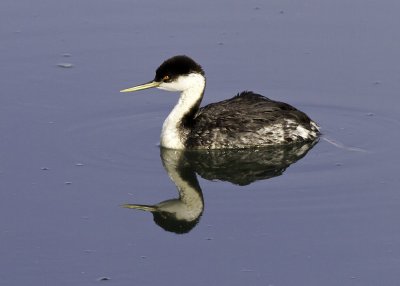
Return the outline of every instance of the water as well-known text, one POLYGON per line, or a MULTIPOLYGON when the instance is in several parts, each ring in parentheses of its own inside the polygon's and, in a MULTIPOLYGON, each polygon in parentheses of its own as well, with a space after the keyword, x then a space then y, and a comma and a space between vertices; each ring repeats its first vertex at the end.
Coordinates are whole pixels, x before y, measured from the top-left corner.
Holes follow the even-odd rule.
POLYGON ((22 1, 1 2, 0 84, 1 88, 0 139, 0 281, 5 285, 126 285, 131 284, 208 285, 397 285, 399 280, 400 254, 398 151, 400 120, 398 108, 400 38, 396 29, 400 23, 397 13, 400 5, 395 1, 321 1, 217 2, 206 1, 191 3, 185 1, 133 3, 129 1, 100 2, 22 1), (224 99, 242 90, 249 89, 292 104, 304 111, 322 126, 325 138, 338 143, 334 146, 323 138, 304 157, 273 176, 241 184, 195 169, 203 201, 196 205, 202 214, 191 229, 183 235, 167 231, 155 223, 150 213, 120 207, 124 204, 155 204, 178 197, 178 193, 163 164, 158 143, 161 124, 178 97, 155 89, 130 95, 120 94, 118 90, 153 79, 155 68, 166 58, 181 53, 188 54, 202 64, 208 79, 204 104, 224 99))

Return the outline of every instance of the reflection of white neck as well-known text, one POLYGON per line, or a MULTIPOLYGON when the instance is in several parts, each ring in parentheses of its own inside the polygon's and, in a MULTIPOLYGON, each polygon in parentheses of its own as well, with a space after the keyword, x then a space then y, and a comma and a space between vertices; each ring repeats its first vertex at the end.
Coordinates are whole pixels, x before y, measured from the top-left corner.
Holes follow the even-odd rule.
POLYGON ((162 84, 157 88, 173 91, 181 91, 180 97, 177 104, 175 106, 164 122, 162 129, 160 141, 161 141, 161 146, 172 149, 185 149, 184 143, 186 138, 187 132, 182 125, 182 120, 184 116, 194 108, 201 101, 205 87, 205 78, 201 74, 193 73, 188 75, 179 77, 175 82, 162 84))
MULTIPOLYGON (((201 190, 193 170, 193 177, 184 178, 183 172, 180 159, 181 159, 181 151, 176 150, 164 149, 161 154, 164 167, 170 178, 177 187, 179 194, 179 198, 163 201, 155 205, 147 205, 127 204, 122 205, 127 208, 153 212, 165 212, 173 215, 175 220, 181 221, 192 222, 200 218, 204 208, 204 203, 201 190)), ((191 172, 191 170, 186 170, 187 172, 191 172)))
POLYGON ((201 190, 197 184, 197 180, 191 184, 182 177, 179 168, 181 167, 179 162, 181 154, 179 151, 169 150, 165 150, 162 154, 164 165, 169 177, 173 181, 177 188, 179 193, 179 199, 170 200, 159 204, 157 209, 175 213, 177 219, 181 220, 192 221, 198 218, 202 213, 204 206, 201 190))
POLYGON ((192 221, 198 218, 201 214, 203 210, 203 200, 199 191, 182 179, 176 171, 172 171, 169 175, 176 185, 178 189, 179 193, 179 199, 174 199, 159 203, 157 206, 157 211, 164 211, 170 213, 174 213, 178 220, 192 221))

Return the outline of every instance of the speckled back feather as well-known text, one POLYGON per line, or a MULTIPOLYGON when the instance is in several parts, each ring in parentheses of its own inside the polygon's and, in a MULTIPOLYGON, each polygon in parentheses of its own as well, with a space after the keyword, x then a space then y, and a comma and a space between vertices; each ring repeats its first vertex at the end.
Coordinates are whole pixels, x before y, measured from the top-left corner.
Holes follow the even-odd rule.
POLYGON ((244 148, 265 146, 310 140, 313 140, 318 137, 319 131, 317 126, 307 115, 288 104, 271 100, 261 95, 249 91, 245 91, 230 99, 208 105, 199 109, 194 118, 186 123, 190 130, 185 144, 186 148, 197 149, 244 148))

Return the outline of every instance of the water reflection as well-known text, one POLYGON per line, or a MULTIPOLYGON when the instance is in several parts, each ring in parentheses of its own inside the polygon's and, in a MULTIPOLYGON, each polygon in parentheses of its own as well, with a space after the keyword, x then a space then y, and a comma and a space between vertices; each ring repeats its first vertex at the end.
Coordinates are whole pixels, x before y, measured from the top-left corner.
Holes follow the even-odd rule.
POLYGON ((256 149, 234 150, 219 150, 191 151, 173 150, 161 148, 160 153, 163 165, 169 176, 178 189, 179 197, 174 199, 167 200, 154 205, 125 204, 123 207, 152 212, 155 223, 167 231, 178 233, 186 233, 193 229, 199 221, 204 209, 204 202, 201 188, 197 179, 196 173, 205 179, 227 181, 237 185, 247 185, 255 181, 267 179, 281 175, 291 165, 306 155, 307 153, 319 140, 312 142, 306 142, 299 144, 256 149))
POLYGON ((156 224, 168 231, 179 233, 187 233, 198 223, 204 208, 204 203, 201 189, 194 171, 189 161, 187 161, 183 155, 184 151, 173 150, 161 148, 161 157, 163 165, 169 176, 176 186, 179 194, 179 198, 172 199, 161 202, 155 205, 147 205, 127 204, 123 205, 124 207, 152 212, 156 224))

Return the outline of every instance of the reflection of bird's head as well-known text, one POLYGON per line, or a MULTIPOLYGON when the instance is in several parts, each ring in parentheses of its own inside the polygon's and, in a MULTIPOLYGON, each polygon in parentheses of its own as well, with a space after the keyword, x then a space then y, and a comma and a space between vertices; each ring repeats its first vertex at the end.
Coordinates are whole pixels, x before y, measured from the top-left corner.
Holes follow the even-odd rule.
POLYGON ((162 202, 156 205, 149 205, 127 204, 122 205, 122 207, 127 208, 140 210, 150 212, 153 214, 153 218, 155 223, 162 228, 167 231, 172 232, 179 234, 187 233, 193 229, 198 223, 202 214, 203 210, 203 204, 202 197, 198 200, 194 200, 193 203, 188 205, 184 202, 178 199, 173 199, 162 202))
POLYGON ((184 234, 190 232, 198 223, 200 219, 200 216, 194 220, 189 221, 185 220, 181 220, 177 219, 174 213, 172 213, 160 211, 161 212, 152 212, 154 220, 155 223, 162 228, 167 231, 176 233, 177 234, 184 234))

